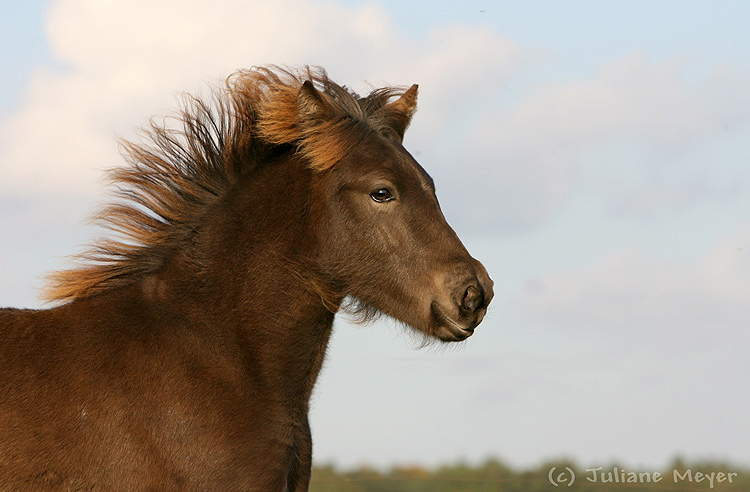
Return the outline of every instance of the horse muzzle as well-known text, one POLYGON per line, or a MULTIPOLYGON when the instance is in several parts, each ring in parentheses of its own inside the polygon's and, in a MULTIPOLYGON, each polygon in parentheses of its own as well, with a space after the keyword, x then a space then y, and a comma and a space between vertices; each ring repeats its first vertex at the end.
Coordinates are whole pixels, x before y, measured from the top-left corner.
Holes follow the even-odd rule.
POLYGON ((484 267, 474 259, 471 264, 464 263, 449 269, 438 281, 440 295, 431 304, 432 328, 434 336, 443 341, 462 341, 472 335, 475 329, 483 320, 490 302, 493 296, 493 283, 484 267))

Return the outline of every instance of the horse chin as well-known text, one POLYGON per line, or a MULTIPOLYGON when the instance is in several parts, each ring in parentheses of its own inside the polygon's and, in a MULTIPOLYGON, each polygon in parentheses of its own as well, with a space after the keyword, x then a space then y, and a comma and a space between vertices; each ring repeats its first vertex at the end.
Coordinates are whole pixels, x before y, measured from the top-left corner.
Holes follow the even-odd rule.
POLYGON ((457 342, 465 340, 473 334, 475 328, 481 320, 481 316, 476 320, 464 325, 448 316, 444 312, 437 303, 433 303, 431 307, 432 317, 432 325, 431 334, 438 339, 444 342, 457 342))
POLYGON ((473 329, 469 330, 459 329, 452 327, 444 326, 440 326, 437 330, 436 336, 440 341, 445 342, 459 342, 465 340, 473 334, 473 329))

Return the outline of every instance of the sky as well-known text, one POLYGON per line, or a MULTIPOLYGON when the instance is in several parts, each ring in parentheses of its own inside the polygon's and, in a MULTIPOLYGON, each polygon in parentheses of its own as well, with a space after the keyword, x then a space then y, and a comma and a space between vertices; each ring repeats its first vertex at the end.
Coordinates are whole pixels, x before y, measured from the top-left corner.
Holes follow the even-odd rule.
POLYGON ((0 295, 2 306, 44 308, 37 295, 45 273, 65 266, 67 257, 104 232, 86 221, 108 196, 102 171, 122 163, 115 138, 133 136, 152 116, 168 114, 182 92, 202 93, 236 70, 262 64, 323 65, 333 79, 362 93, 379 86, 420 84, 419 108, 404 144, 433 176, 444 213, 472 254, 486 265, 495 282, 496 296, 485 321, 465 343, 425 348, 388 319, 363 327, 338 317, 326 363, 313 396, 311 415, 316 462, 343 466, 475 462, 494 456, 516 466, 534 466, 548 459, 569 458, 593 467, 616 462, 647 469, 663 466, 676 456, 750 464, 750 391, 750 165, 750 3, 739 1, 390 1, 104 0, 0 1, 0 295))

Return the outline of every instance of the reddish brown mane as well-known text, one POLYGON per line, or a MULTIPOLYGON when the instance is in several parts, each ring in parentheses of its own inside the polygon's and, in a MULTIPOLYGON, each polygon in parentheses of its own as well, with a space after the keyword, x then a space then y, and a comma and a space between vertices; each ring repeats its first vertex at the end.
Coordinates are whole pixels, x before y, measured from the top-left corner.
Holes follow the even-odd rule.
POLYGON ((110 179, 117 188, 117 201, 104 208, 95 218, 118 235, 119 239, 102 239, 92 245, 88 251, 73 258, 82 265, 72 269, 53 273, 43 296, 46 300, 61 302, 87 297, 112 287, 129 283, 136 277, 158 270, 167 256, 187 240, 196 224, 211 205, 236 183, 239 176, 265 163, 283 148, 293 146, 315 168, 326 169, 343 157, 367 132, 387 125, 405 128, 415 107, 415 97, 400 98, 399 102, 410 105, 395 111, 387 103, 406 92, 398 88, 380 88, 363 98, 330 80, 322 68, 308 69, 296 72, 272 67, 239 72, 229 77, 225 88, 215 92, 211 102, 189 96, 177 117, 177 129, 153 123, 145 133, 145 144, 123 141, 124 155, 129 165, 111 171, 110 179), (310 81, 325 99, 324 103, 339 117, 321 119, 322 123, 306 127, 299 124, 298 92, 305 81, 310 81))

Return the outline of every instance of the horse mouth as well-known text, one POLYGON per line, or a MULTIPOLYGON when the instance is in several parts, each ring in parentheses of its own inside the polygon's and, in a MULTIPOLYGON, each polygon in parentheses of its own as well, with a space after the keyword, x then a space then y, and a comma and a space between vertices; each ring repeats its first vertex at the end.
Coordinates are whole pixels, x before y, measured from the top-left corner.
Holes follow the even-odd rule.
POLYGON ((447 342, 456 342, 465 340, 473 334, 478 322, 473 322, 466 326, 463 326, 444 313, 436 303, 431 305, 433 321, 433 335, 442 341, 447 342))

